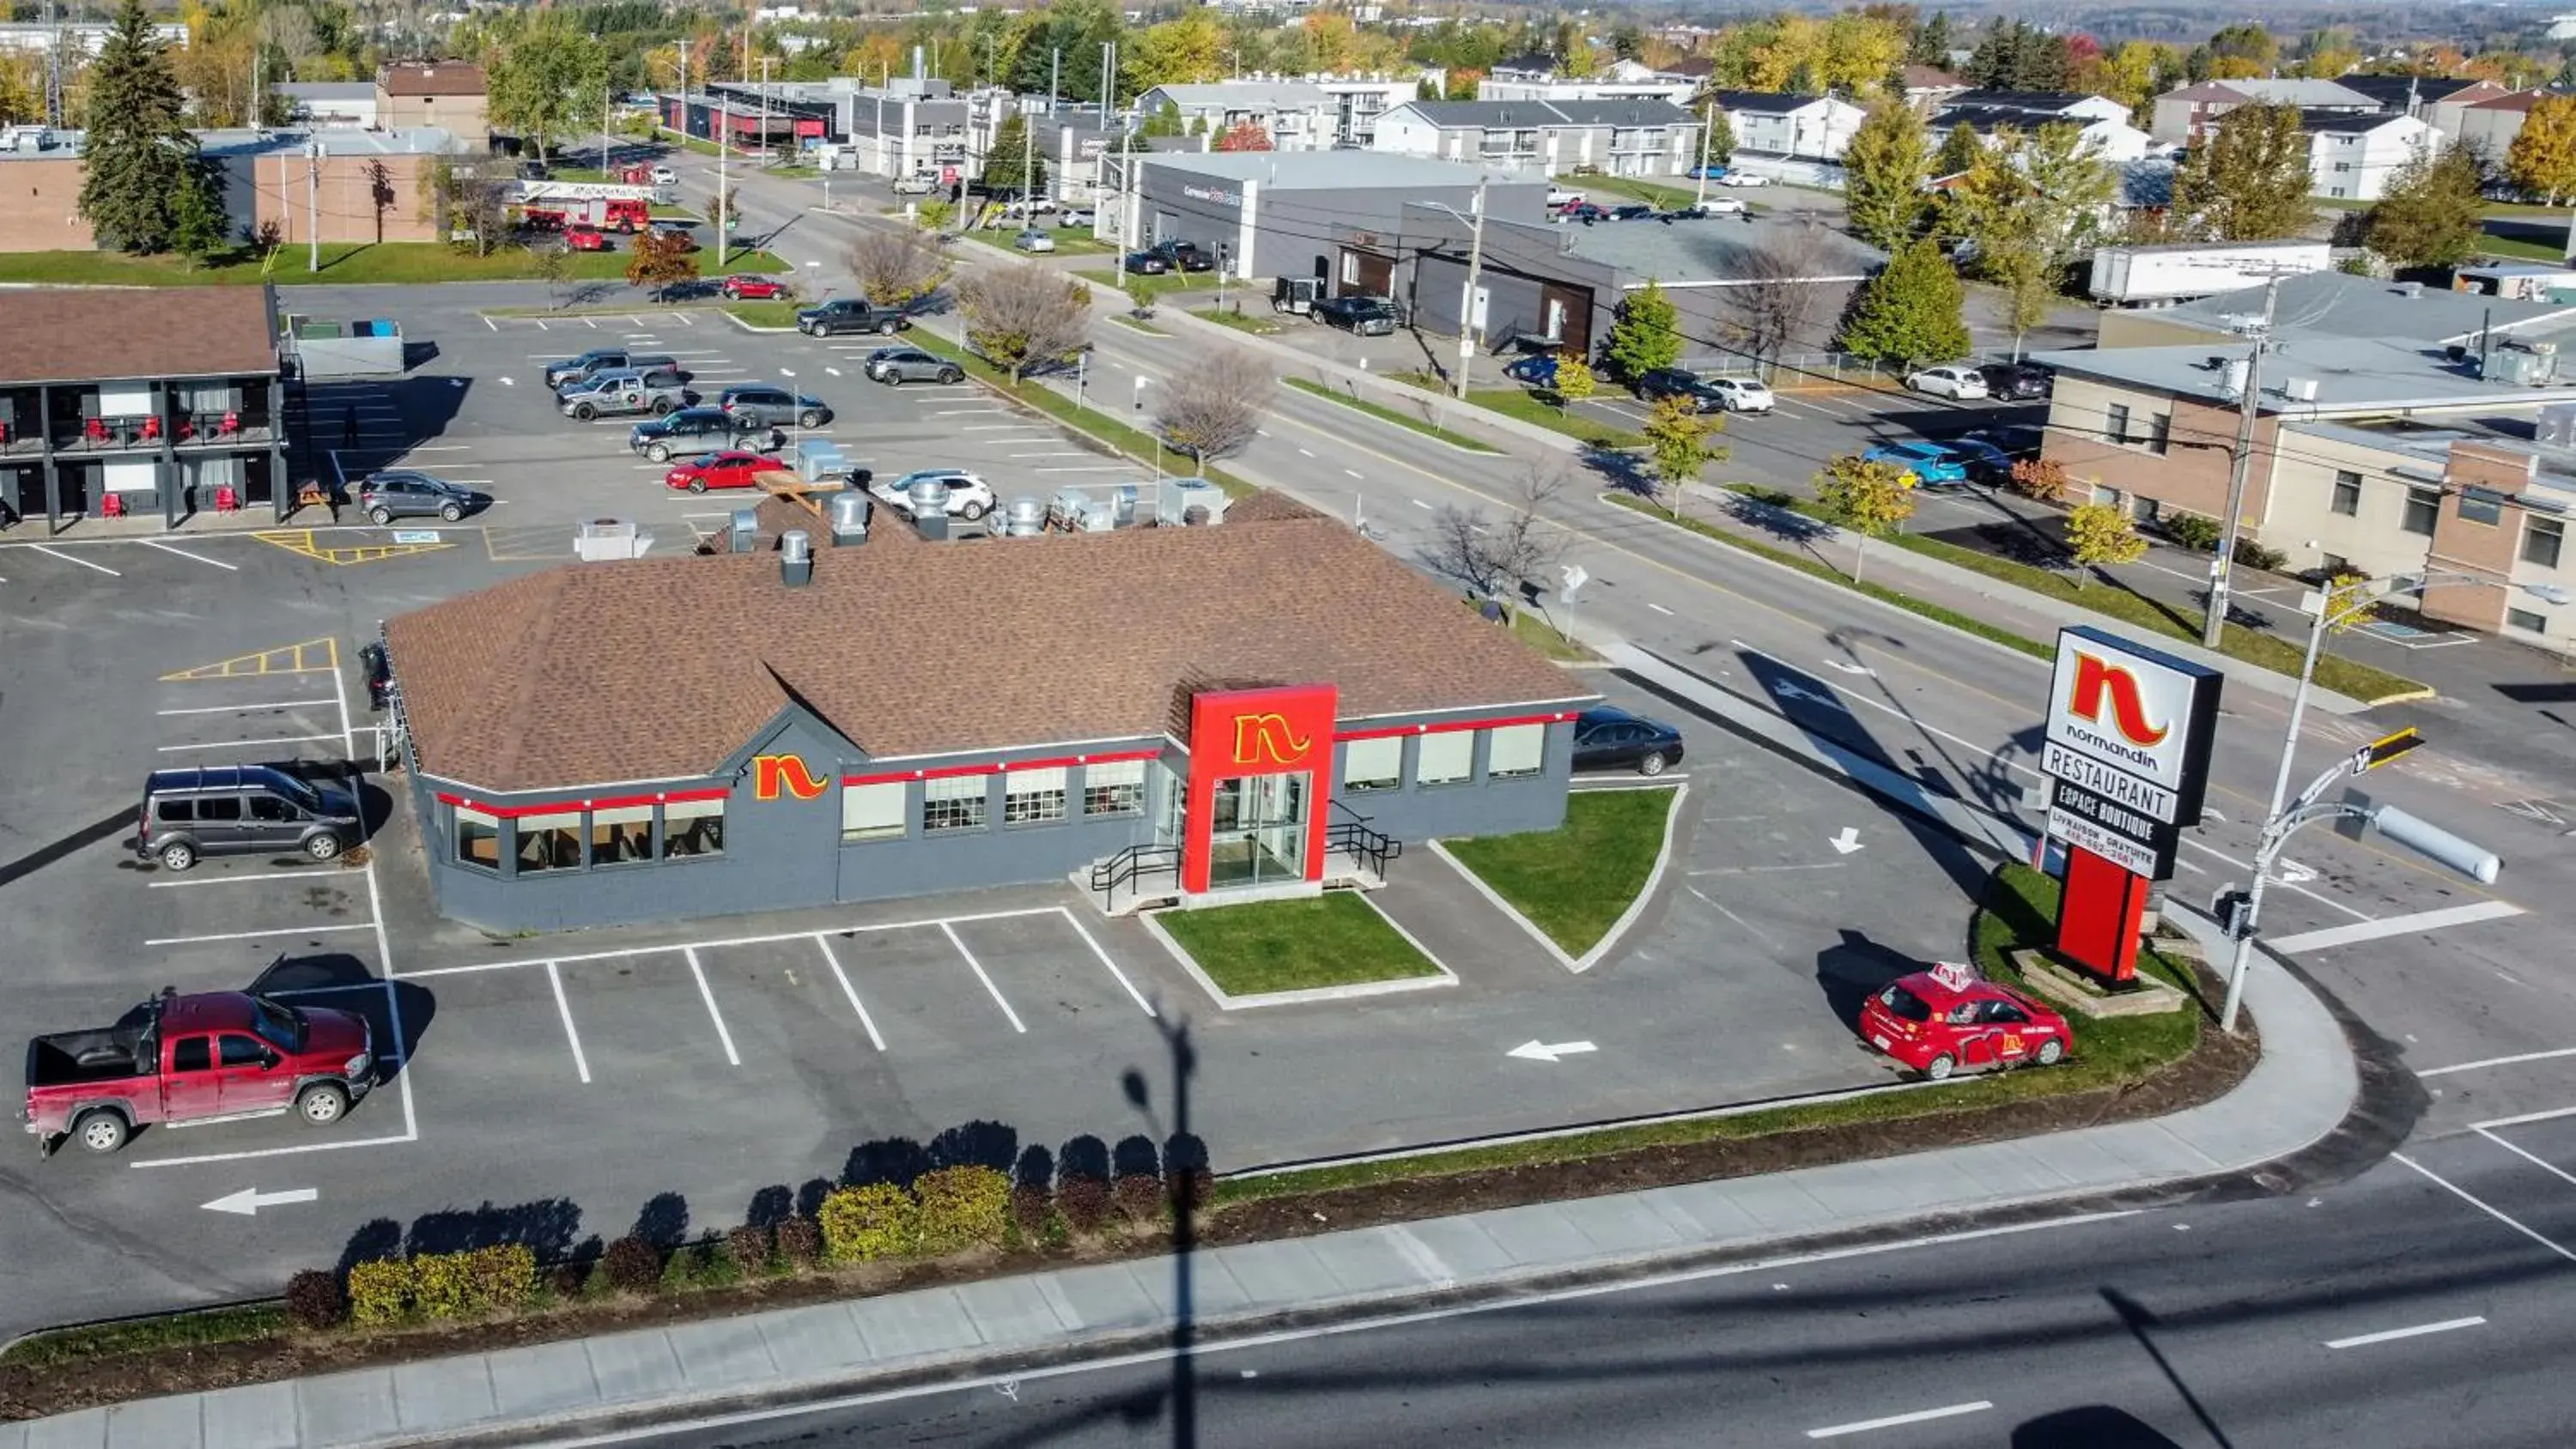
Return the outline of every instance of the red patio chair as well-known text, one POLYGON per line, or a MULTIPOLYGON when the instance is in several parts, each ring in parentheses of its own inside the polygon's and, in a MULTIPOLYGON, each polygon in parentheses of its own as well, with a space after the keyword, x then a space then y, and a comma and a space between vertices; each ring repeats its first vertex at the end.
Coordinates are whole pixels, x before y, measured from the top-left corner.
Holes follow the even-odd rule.
POLYGON ((162 419, 157 415, 150 415, 143 419, 140 436, 144 440, 158 440, 162 435, 162 419))
POLYGON ((233 486, 229 484, 218 485, 215 494, 215 508, 218 513, 229 513, 238 510, 240 505, 238 496, 233 486))
POLYGON ((96 445, 105 443, 110 438, 105 419, 98 417, 90 417, 85 421, 84 436, 89 443, 96 445))
POLYGON ((102 513, 105 518, 121 518, 125 511, 121 494, 111 491, 104 494, 102 501, 102 513))
POLYGON ((227 411, 221 421, 218 431, 218 436, 230 436, 241 432, 241 421, 237 411, 227 411))

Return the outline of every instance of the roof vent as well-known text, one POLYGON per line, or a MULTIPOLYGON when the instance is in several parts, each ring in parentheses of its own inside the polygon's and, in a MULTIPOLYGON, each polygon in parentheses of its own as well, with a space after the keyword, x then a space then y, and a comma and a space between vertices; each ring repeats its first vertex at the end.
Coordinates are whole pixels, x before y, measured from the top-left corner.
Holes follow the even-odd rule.
POLYGON ((810 537, 803 529, 785 531, 780 540, 781 580, 788 587, 802 587, 810 582, 813 571, 813 562, 810 537))
POLYGON ((915 528, 925 540, 945 540, 948 536, 948 504, 950 490, 944 482, 934 477, 922 479, 913 483, 906 492, 907 503, 915 528))
POLYGON ((851 546, 865 542, 870 518, 870 500, 866 494, 854 488, 847 489, 832 496, 829 509, 829 521, 831 540, 835 546, 851 546))
POLYGON ((748 553, 756 551, 758 544, 758 516, 754 508, 740 508, 732 511, 728 530, 730 551, 736 553, 748 553))
POLYGON ((2398 283, 2394 291, 2402 298, 2409 300, 2420 299, 2424 292, 2424 284, 2418 280, 2398 283))
POLYGON ((1043 500, 1032 496, 1021 496, 1012 500, 1006 512, 1006 536, 1015 538, 1037 536, 1045 531, 1047 507, 1043 500))

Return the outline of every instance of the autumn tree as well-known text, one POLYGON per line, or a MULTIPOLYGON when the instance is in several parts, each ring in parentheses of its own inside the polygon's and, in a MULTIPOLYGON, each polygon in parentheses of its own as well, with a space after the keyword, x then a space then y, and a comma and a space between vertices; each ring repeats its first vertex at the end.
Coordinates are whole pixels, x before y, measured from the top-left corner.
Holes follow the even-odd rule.
POLYGON ((2007 485, 2012 492, 2041 503, 2056 503, 2063 497, 2070 485, 2065 466, 2059 461, 2043 457, 2027 457, 2013 461, 2009 472, 2007 485))
POLYGON ((157 253, 170 248, 176 226, 175 203, 197 158, 197 144, 181 118, 183 101, 164 42, 157 36, 139 0, 127 0, 89 71, 83 178, 75 206, 102 246, 130 253, 157 253))
POLYGON ((1855 131, 1843 156, 1846 210, 1850 230, 1858 238, 1885 251, 1893 252, 1918 235, 1928 206, 1924 190, 1930 163, 1923 120, 1899 99, 1876 103, 1855 131))
POLYGON ((1548 390, 1556 398, 1561 414, 1571 406, 1587 400, 1596 394, 1598 385, 1597 375, 1585 359, 1573 352, 1561 354, 1556 358, 1548 390))
POLYGON ((1091 320, 1088 286, 1045 267, 1023 264, 978 269, 957 286, 957 297, 966 322, 966 339, 973 349, 1020 383, 1032 367, 1061 362, 1086 344, 1091 320))
POLYGON ((1161 391, 1156 423, 1166 443, 1204 465, 1240 452, 1257 434, 1259 422, 1276 392, 1276 377, 1268 362, 1244 348, 1227 345, 1201 357, 1192 366, 1175 372, 1161 391))
POLYGON ((635 235, 624 275, 630 286, 652 288, 658 301, 667 301, 672 287, 696 280, 699 276, 699 264, 687 238, 679 232, 650 229, 635 235))
POLYGON ((604 49, 561 11, 540 12, 514 40, 499 49, 487 72, 489 118, 494 127, 534 144, 539 159, 546 159, 551 142, 602 116, 608 80, 608 60, 604 49))
POLYGON ((2312 200, 2311 143, 2296 107, 2255 103, 2226 112, 2208 136, 2193 146, 2174 176, 2172 210, 2187 238, 2206 241, 2270 241, 2296 236, 2314 223, 2316 209, 2312 200))
POLYGON ((1619 380, 1631 384, 1648 372, 1676 365, 1684 349, 1678 312, 1655 278, 1650 277, 1644 288, 1627 294, 1619 305, 1605 352, 1619 380))
POLYGON ((1248 119, 1237 123, 1214 138, 1211 144, 1213 150, 1223 152, 1265 152, 1273 150, 1273 143, 1268 131, 1257 122, 1248 119))
POLYGON ((2080 504, 2067 515, 2065 527, 2072 558, 2082 571, 2076 576, 2079 589, 2084 586, 2092 572, 2106 567, 2133 562, 2145 555, 2149 542, 2139 533, 2127 512, 2117 505, 2105 502, 2080 504))
POLYGON ((872 228, 862 231, 849 245, 845 260, 863 296, 875 306, 899 308, 909 306, 936 291, 948 278, 953 268, 947 254, 937 241, 921 229, 872 228))
POLYGON ((1829 460, 1815 479, 1819 511, 1827 521, 1855 535, 1854 582, 1859 582, 1865 569, 1867 539, 1891 535, 1913 516, 1916 506, 1916 475, 1895 463, 1865 459, 1857 455, 1840 455, 1829 460))
POLYGON ((1709 462, 1721 460, 1727 451, 1709 441, 1712 435, 1723 430, 1724 419, 1701 414, 1691 396, 1673 395, 1660 399, 1651 410, 1642 430, 1648 444, 1648 456, 1658 490, 1669 512, 1678 517, 1680 498, 1709 462))
POLYGON ((2525 192, 2543 196, 2547 205, 2556 206, 2564 195, 2576 194, 2576 95, 2546 95, 2534 101, 2503 162, 2507 177, 2525 192))
POLYGON ((2477 160, 2467 148, 2454 145, 2430 155, 2420 152, 2395 172, 2366 216, 2365 233, 2369 249, 2402 268, 2456 265, 2475 254, 2482 238, 2482 187, 2477 160))
POLYGON ((1987 149, 1975 127, 1964 121, 1951 126, 1929 168, 1934 177, 1956 176, 1970 170, 1987 149))
POLYGON ((1901 248, 1883 270, 1856 292, 1840 334, 1841 349, 1863 358, 1894 363, 1907 368, 1962 356, 1971 348, 1971 338, 1962 316, 1963 296, 1959 278, 1932 238, 1921 238, 1901 248))

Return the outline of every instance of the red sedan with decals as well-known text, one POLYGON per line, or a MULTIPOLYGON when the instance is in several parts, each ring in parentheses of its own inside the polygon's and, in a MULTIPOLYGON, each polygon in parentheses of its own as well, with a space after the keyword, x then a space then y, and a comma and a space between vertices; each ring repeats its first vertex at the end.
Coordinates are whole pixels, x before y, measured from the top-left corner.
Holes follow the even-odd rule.
POLYGON ((789 295, 786 284, 774 278, 749 275, 735 275, 724 278, 719 289, 724 298, 735 300, 765 300, 782 299, 789 295))
POLYGON ((747 451, 728 450, 703 455, 672 468, 666 475, 666 484, 670 489, 703 492, 712 489, 745 489, 758 487, 757 474, 781 467, 778 459, 747 451))
POLYGON ((1989 1070, 2030 1064, 2051 1065, 2063 1059, 2072 1047, 2072 1035, 2066 1018, 2022 993, 1986 980, 1964 964, 1944 963, 1890 983, 1863 1004, 1857 1029, 1868 1045, 1932 1080, 1944 1080, 1961 1070, 1989 1070))

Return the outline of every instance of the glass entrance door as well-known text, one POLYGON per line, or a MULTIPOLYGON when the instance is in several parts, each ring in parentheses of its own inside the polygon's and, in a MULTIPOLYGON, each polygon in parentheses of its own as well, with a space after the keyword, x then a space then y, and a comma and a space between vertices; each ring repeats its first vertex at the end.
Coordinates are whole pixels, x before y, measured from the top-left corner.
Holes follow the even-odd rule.
POLYGON ((1215 791, 1210 838, 1209 884, 1212 889, 1305 879, 1310 777, 1301 772, 1238 777, 1219 782, 1215 791))

